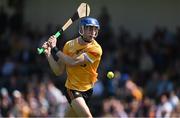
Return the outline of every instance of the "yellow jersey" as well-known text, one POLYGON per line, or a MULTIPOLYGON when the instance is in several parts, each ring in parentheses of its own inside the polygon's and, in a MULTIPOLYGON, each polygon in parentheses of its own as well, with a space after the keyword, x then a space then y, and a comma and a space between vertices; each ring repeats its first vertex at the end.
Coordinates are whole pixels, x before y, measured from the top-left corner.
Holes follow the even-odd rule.
POLYGON ((99 65, 101 58, 102 53, 102 49, 100 45, 93 39, 93 41, 92 42, 85 45, 80 45, 78 42, 78 38, 71 40, 66 43, 63 49, 63 53, 73 58, 74 58, 83 53, 85 54, 89 61, 81 65, 74 66, 70 66, 66 65, 67 79, 65 85, 68 88, 74 90, 82 91, 86 91, 93 87, 94 84, 97 80, 98 72, 97 74, 97 69, 99 65))

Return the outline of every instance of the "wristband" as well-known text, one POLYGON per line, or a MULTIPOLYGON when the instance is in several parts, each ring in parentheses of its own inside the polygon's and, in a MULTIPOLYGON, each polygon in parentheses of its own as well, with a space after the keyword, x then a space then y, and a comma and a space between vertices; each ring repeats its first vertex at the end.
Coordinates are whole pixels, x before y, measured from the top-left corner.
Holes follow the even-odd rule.
POLYGON ((51 49, 51 54, 56 62, 57 60, 58 62, 59 57, 56 55, 59 50, 56 46, 51 49))

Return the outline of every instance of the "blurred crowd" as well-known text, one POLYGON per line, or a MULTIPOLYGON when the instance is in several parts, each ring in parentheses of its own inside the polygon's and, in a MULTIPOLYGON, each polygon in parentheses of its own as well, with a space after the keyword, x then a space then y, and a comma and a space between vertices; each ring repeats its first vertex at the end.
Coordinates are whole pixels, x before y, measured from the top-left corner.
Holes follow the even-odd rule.
MULTIPOLYGON (((108 13, 108 10, 104 7, 98 18, 101 28, 97 40, 101 45, 103 49, 103 54, 102 61, 99 68, 99 80, 95 85, 94 90, 94 94, 89 104, 93 116, 102 117, 152 117, 180 117, 180 104, 179 100, 180 96, 180 48, 180 26, 175 27, 175 32, 171 32, 165 27, 156 26, 150 37, 145 37, 140 33, 136 36, 132 36, 130 31, 123 26, 119 26, 119 32, 116 36, 111 25, 111 18, 108 13), (114 71, 115 75, 115 79, 107 79, 106 74, 109 70, 114 71)), ((31 24, 23 22, 23 13, 20 6, 15 5, 14 9, 8 11, 0 7, 0 52, 1 56, 0 61, 0 116, 7 117, 36 117, 63 116, 67 103, 67 101, 63 94, 64 92, 64 85, 66 74, 56 78, 51 71, 44 55, 38 55, 36 50, 52 33, 56 31, 56 27, 50 24, 47 27, 43 32, 37 28, 32 30, 31 24)), ((58 42, 58 47, 62 49, 62 47, 66 41, 66 36, 63 34, 61 41, 58 42)))

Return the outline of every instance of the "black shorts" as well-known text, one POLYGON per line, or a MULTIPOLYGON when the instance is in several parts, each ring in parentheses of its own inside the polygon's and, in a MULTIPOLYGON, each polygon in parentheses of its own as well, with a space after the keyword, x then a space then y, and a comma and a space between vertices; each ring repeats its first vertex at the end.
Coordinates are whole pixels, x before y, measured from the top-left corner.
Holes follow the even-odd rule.
POLYGON ((80 92, 82 91, 73 90, 66 88, 65 93, 65 95, 70 105, 71 103, 71 101, 76 98, 79 97, 83 97, 86 103, 87 105, 88 103, 88 102, 91 96, 92 96, 93 90, 94 89, 90 89, 86 91, 80 92))

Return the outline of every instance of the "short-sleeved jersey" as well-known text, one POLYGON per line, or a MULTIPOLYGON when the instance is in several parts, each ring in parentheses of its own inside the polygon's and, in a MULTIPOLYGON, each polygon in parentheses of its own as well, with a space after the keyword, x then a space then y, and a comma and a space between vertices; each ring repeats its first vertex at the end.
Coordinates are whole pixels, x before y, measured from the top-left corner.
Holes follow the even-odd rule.
POLYGON ((63 53, 73 58, 74 58, 82 54, 87 56, 85 57, 89 60, 87 62, 81 65, 73 66, 66 65, 67 79, 65 85, 68 88, 74 90, 84 91, 88 90, 93 87, 94 84, 97 80, 98 72, 97 74, 97 69, 99 65, 101 58, 102 53, 102 49, 100 45, 93 39, 93 41, 92 42, 87 44, 88 45, 80 45, 78 42, 78 38, 76 38, 76 39, 68 41, 65 45, 63 49, 63 53))

